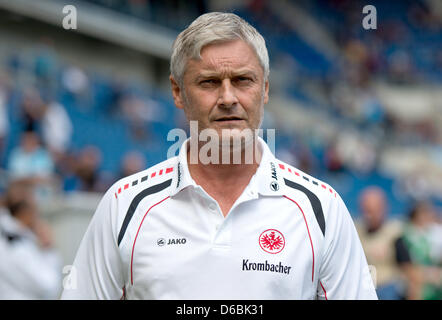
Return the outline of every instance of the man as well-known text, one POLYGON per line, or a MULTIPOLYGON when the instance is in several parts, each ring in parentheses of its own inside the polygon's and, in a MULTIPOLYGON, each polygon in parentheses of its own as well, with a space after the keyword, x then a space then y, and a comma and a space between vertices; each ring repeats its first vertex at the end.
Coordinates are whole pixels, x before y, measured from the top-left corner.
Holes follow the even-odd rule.
POLYGON ((0 299, 57 299, 61 291, 61 276, 60 272, 61 262, 59 255, 54 250, 50 227, 39 217, 37 207, 31 191, 27 185, 20 182, 14 182, 9 187, 6 195, 5 208, 0 208, 0 299))
POLYGON ((264 40, 256 30, 233 13, 209 13, 201 16, 179 35, 173 46, 170 77, 175 105, 184 110, 188 121, 197 121, 198 130, 191 130, 191 138, 184 143, 178 155, 146 170, 118 181, 102 199, 80 246, 74 265, 78 281, 76 289, 63 291, 63 299, 74 299, 236 299, 377 299, 365 257, 352 220, 341 198, 327 185, 274 158, 268 146, 255 133, 262 123, 264 105, 268 100, 268 56, 264 40), (213 139, 223 137, 219 146, 205 153, 203 132, 213 139))
POLYGON ((401 256, 408 256, 407 264, 414 264, 416 276, 409 283, 409 287, 417 287, 417 293, 413 298, 428 300, 442 300, 442 273, 441 248, 437 246, 438 241, 440 244, 441 232, 440 225, 437 224, 437 214, 431 203, 423 201, 415 204, 412 208, 409 215, 409 221, 405 226, 400 238, 396 241, 396 247, 402 247, 403 252, 401 256))
POLYGON ((403 250, 402 251, 399 245, 396 249, 395 243, 402 230, 402 223, 396 219, 387 219, 387 199, 385 193, 381 188, 374 186, 369 186, 362 191, 359 198, 359 202, 362 215, 362 219, 356 223, 358 233, 368 261, 372 265, 376 267, 376 280, 377 286, 376 291, 380 300, 397 300, 416 296, 416 288, 411 285, 406 293, 405 283, 416 277, 413 266, 409 263, 406 255, 402 254, 403 250), (400 256, 399 260, 396 256, 400 256))

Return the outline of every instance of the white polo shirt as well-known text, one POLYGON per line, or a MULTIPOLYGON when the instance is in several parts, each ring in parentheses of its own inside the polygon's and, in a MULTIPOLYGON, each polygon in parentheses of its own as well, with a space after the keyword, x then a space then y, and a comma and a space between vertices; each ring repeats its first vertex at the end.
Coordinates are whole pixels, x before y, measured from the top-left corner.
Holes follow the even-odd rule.
POLYGON ((72 287, 63 291, 62 299, 151 299, 377 299, 365 256, 351 217, 340 196, 328 185, 275 158, 263 140, 259 139, 264 152, 257 171, 226 217, 222 213, 218 203, 199 186, 195 182, 190 175, 186 158, 188 139, 182 146, 179 155, 134 175, 121 179, 108 190, 99 205, 82 241, 74 262, 75 278, 72 287))

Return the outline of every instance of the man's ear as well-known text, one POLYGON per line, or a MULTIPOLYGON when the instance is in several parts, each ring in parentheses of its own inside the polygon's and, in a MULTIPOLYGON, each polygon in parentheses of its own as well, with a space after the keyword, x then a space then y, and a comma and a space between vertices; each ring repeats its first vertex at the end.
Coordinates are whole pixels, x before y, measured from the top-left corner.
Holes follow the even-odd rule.
POLYGON ((184 108, 184 105, 182 97, 182 91, 177 82, 173 77, 171 74, 169 78, 170 79, 172 92, 173 97, 175 105, 177 108, 182 109, 184 108))
POLYGON ((264 102, 264 104, 267 104, 269 99, 269 94, 268 96, 269 90, 269 82, 267 79, 265 82, 264 102))

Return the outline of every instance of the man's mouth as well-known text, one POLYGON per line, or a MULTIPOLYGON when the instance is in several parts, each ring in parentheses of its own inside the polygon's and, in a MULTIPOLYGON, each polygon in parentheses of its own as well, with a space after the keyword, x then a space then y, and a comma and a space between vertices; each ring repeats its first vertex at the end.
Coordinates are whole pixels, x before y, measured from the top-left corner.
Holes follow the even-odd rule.
POLYGON ((235 121, 239 121, 243 120, 242 118, 238 117, 230 116, 232 117, 224 117, 214 120, 217 122, 222 122, 235 121))

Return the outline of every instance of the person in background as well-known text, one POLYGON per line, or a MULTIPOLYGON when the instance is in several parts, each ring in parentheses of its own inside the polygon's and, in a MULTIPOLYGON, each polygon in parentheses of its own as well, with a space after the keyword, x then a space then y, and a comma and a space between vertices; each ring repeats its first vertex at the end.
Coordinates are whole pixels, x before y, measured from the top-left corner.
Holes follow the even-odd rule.
POLYGON ((70 166, 69 171, 65 174, 67 175, 64 181, 64 190, 69 192, 72 191, 99 192, 104 192, 110 183, 111 178, 106 177, 100 170, 102 159, 102 154, 100 149, 92 145, 85 146, 75 154, 69 157, 70 166))
POLYGON ((442 266, 440 240, 441 235, 440 230, 440 225, 437 221, 437 215, 432 205, 427 202, 418 202, 411 210, 409 216, 409 222, 405 225, 404 230, 401 236, 398 240, 397 246, 401 246, 403 251, 407 252, 410 258, 410 262, 416 266, 417 270, 417 274, 410 285, 417 288, 418 298, 425 300, 442 300, 442 266))
POLYGON ((13 182, 9 187, 3 202, 3 209, 0 216, 0 299, 56 299, 61 291, 61 260, 54 248, 50 226, 39 217, 38 209, 32 193, 32 187, 28 184, 21 182, 13 182))
POLYGON ((48 100, 42 107, 42 116, 41 120, 42 126, 42 139, 44 144, 48 149, 56 163, 58 163, 64 160, 66 152, 70 145, 73 131, 73 126, 68 114, 66 111, 64 106, 53 100, 48 100))
POLYGON ((144 156, 144 155, 139 152, 135 151, 130 151, 125 154, 122 160, 119 177, 119 179, 136 173, 145 169, 146 165, 146 160, 144 156))
POLYGON ((429 228, 429 239, 431 247, 431 251, 430 254, 433 260, 436 264, 442 265, 442 221, 440 211, 438 212, 433 206, 434 212, 432 222, 429 228))
POLYGON ((361 192, 359 200, 362 217, 362 221, 358 221, 356 224, 360 239, 366 255, 368 263, 376 268, 376 277, 377 293, 380 300, 393 300, 402 299, 404 294, 402 289, 403 279, 396 263, 396 252, 394 244, 401 232, 401 222, 387 219, 387 201, 386 196, 383 190, 374 186, 369 186, 361 192))
POLYGON ((63 165, 59 163, 65 161, 65 154, 70 146, 73 129, 73 125, 68 113, 63 105, 57 101, 53 99, 52 95, 33 87, 28 87, 24 92, 21 107, 21 121, 24 125, 25 131, 35 131, 41 135, 41 143, 50 153, 54 161, 58 165, 63 165))
POLYGON ((18 111, 19 121, 23 126, 23 131, 34 131, 39 132, 41 125, 41 118, 43 114, 43 110, 44 102, 41 92, 33 86, 28 86, 23 89, 22 92, 21 102, 18 106, 18 111))
POLYGON ((40 138, 36 132, 31 130, 27 130, 22 133, 19 146, 12 150, 8 160, 8 171, 12 180, 22 180, 31 183, 35 185, 40 184, 44 184, 53 182, 54 168, 54 164, 50 154, 40 143, 40 138))

